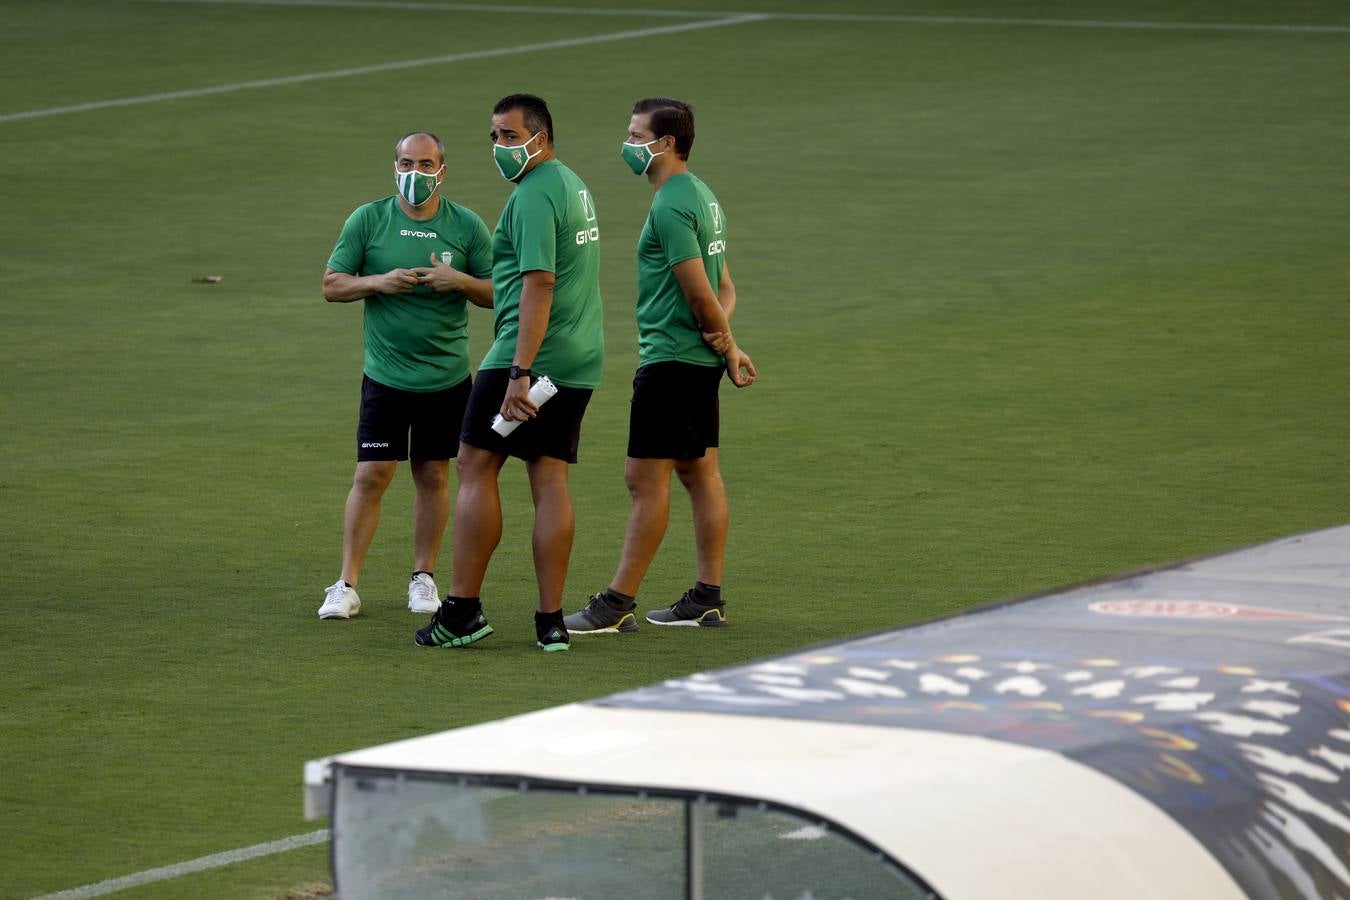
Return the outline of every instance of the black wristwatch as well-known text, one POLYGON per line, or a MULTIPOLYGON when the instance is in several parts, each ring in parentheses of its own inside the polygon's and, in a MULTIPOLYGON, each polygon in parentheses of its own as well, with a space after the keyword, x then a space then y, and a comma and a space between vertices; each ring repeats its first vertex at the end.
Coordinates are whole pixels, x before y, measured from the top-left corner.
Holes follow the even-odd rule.
POLYGON ((509 366, 508 375, 509 380, 515 380, 521 377, 529 377, 533 374, 530 369, 521 367, 516 365, 509 366))

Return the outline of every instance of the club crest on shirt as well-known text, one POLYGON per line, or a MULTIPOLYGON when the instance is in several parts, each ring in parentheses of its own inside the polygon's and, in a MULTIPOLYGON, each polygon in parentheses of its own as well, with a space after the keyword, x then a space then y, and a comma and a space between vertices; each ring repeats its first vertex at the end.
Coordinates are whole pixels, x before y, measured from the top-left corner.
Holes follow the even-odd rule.
POLYGON ((453 259, 453 251, 442 251, 440 255, 441 261, 445 266, 451 266, 453 259))

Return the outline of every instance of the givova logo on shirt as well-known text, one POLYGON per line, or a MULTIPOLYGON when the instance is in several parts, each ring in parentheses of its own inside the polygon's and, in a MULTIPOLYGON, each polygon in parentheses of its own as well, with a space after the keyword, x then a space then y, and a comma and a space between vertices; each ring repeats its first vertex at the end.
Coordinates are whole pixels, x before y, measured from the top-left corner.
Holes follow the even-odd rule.
MULTIPOLYGON (((708 203, 715 234, 722 234, 724 227, 724 223, 719 203, 708 203)), ((706 251, 708 256, 717 255, 726 252, 726 239, 719 239, 709 243, 706 251)))
MULTIPOLYGON (((586 221, 590 223, 596 222, 597 218, 595 206, 593 200, 586 189, 578 191, 586 221)), ((589 242, 598 241, 599 237, 598 225, 591 225, 589 228, 577 231, 575 237, 576 245, 583 245, 589 242)))
POLYGON ((408 237, 427 238, 438 238, 437 232, 432 231, 426 231, 407 229, 401 229, 400 236, 408 237))

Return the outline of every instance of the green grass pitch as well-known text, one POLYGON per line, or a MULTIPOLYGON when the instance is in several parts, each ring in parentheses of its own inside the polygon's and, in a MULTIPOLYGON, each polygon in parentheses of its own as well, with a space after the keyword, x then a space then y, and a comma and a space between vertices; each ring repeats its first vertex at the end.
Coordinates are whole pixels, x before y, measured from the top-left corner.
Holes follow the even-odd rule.
MULTIPOLYGON (((14 113, 681 24, 672 17, 114 0, 8 0, 0 6, 0 422, 0 897, 29 897, 313 830, 300 814, 301 763, 311 758, 598 695, 1048 586, 1340 523, 1350 518, 1350 166, 1350 32, 774 19, 29 118, 14 113), (633 249, 651 194, 617 157, 633 99, 669 93, 695 103, 699 133, 690 165, 718 192, 730 219, 738 336, 761 370, 752 390, 723 389, 723 462, 734 511, 726 583, 734 628, 589 641, 557 656, 534 649, 527 489, 518 466, 505 475, 506 532, 483 593, 497 636, 465 652, 415 649, 403 592, 410 564, 410 483, 400 472, 362 580, 363 614, 347 623, 316 620, 323 587, 335 580, 360 376, 360 307, 324 304, 320 275, 342 220, 355 205, 391 193, 391 143, 409 129, 433 129, 448 145, 447 192, 494 224, 508 189, 491 164, 487 134, 492 102, 519 89, 543 94, 554 108, 559 156, 588 182, 600 210, 608 357, 572 477, 578 522, 568 606, 605 584, 617 560, 628 504, 622 478, 629 381, 635 360, 633 249)), ((1350 12, 1339 1, 838 0, 829 12, 1349 26, 1350 12)), ((328 878, 323 846, 128 891, 126 897, 275 897, 328 878)), ((639 599, 645 607, 673 601, 693 576, 688 510, 677 491, 668 538, 639 599)), ((735 10, 810 12, 807 0, 735 0, 735 10)), ((474 360, 487 348, 491 316, 470 311, 474 360)), ((661 0, 585 0, 632 13, 671 6, 661 0)), ((725 4, 690 0, 713 19, 725 4)))

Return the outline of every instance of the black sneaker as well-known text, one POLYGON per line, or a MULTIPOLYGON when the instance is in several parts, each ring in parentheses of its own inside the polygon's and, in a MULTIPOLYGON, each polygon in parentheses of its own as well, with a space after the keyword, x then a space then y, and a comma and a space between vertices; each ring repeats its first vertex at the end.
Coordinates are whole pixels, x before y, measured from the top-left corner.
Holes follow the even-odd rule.
POLYGON ((462 647, 491 635, 494 631, 487 621, 478 602, 454 604, 447 598, 433 614, 430 624, 416 632, 415 643, 421 646, 434 647, 462 647))
POLYGON ((549 613, 535 613, 535 623, 538 646, 547 652, 566 651, 570 646, 570 637, 561 612, 549 613))
POLYGON ((678 626, 721 627, 726 626, 725 603, 720 601, 713 605, 705 605, 694 600, 692 588, 684 594, 676 603, 667 608, 651 611, 645 616, 648 622, 659 625, 678 626))
POLYGON ((614 633, 634 633, 639 631, 635 610, 636 606, 632 604, 626 609, 617 608, 607 600, 603 592, 591 596, 586 607, 564 618, 565 628, 573 634, 614 633))

